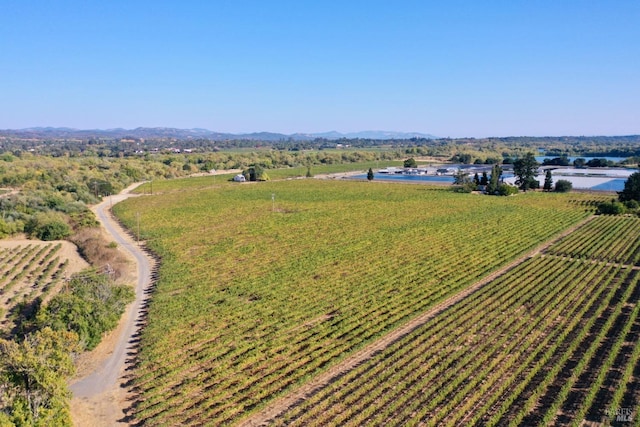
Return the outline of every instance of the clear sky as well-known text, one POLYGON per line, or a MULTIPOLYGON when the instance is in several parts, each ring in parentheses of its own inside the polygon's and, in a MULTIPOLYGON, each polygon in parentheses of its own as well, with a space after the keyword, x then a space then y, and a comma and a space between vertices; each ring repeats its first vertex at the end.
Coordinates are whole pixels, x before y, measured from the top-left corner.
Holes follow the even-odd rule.
POLYGON ((356 0, 170 0, 0 0, 0 130, 44 126, 81 128, 196 127, 225 132, 305 132, 379 130, 414 131, 453 137, 640 134, 640 0, 508 0, 502 1, 356 0))

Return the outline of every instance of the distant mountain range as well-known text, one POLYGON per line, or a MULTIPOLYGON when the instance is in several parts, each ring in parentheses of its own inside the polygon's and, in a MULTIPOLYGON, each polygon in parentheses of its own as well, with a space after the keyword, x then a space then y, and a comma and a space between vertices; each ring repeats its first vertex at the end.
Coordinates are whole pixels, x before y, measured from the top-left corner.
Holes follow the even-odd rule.
POLYGON ((261 132, 237 134, 217 132, 199 128, 185 129, 158 127, 151 128, 141 127, 133 129, 99 129, 83 130, 61 127, 36 127, 32 128, 0 130, 0 136, 23 138, 45 139, 49 138, 58 139, 72 139, 105 138, 113 139, 124 138, 136 138, 153 139, 160 138, 186 140, 190 139, 233 140, 239 139, 268 141, 291 140, 307 141, 321 138, 330 140, 347 139, 372 139, 377 140, 422 138, 433 139, 438 137, 432 135, 414 132, 370 131, 365 131, 349 133, 342 133, 334 131, 319 133, 304 133, 286 134, 266 132, 261 132))

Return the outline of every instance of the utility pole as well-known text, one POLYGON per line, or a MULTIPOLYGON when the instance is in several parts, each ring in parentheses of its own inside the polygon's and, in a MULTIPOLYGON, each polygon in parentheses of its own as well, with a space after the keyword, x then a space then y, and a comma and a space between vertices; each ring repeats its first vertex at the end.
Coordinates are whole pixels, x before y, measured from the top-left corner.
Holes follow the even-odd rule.
POLYGON ((275 193, 272 193, 272 212, 275 212, 275 193))
POLYGON ((140 213, 138 212, 136 212, 137 226, 137 239, 138 245, 140 242, 140 213))

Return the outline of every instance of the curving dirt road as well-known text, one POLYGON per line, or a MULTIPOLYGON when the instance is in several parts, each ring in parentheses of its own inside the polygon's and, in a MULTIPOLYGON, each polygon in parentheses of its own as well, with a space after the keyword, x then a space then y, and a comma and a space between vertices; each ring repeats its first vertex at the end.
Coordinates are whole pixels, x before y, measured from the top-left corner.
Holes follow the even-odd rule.
POLYGON ((93 372, 69 385, 74 397, 72 404, 72 415, 76 426, 108 426, 120 424, 126 425, 124 394, 127 392, 121 385, 127 359, 128 353, 135 351, 135 336, 139 331, 146 291, 151 286, 151 272, 153 261, 140 249, 138 245, 114 220, 109 209, 111 205, 133 196, 129 191, 141 184, 134 184, 119 194, 106 198, 92 209, 108 234, 124 249, 131 254, 137 265, 137 281, 135 289, 135 299, 126 311, 116 333, 118 334, 112 342, 112 348, 107 349, 109 356, 99 364, 93 372))

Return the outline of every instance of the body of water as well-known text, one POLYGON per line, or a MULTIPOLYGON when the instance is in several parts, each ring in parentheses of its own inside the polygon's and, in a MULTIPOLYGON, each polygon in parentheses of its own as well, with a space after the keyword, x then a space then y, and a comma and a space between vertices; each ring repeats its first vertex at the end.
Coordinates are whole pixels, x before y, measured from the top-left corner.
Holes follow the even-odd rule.
POLYGON ((593 186, 593 187, 589 188, 593 190, 608 191, 614 191, 618 192, 624 190, 626 179, 613 179, 613 180, 593 186))
MULTIPOLYGON (((552 177, 554 183, 561 179, 570 181, 575 189, 587 189, 601 191, 622 191, 626 182, 626 178, 599 177, 589 176, 566 176, 561 175, 552 177)), ((453 176, 421 175, 388 174, 374 173, 374 180, 384 181, 433 183, 436 182, 453 184, 454 180, 453 176)), ((504 174, 503 179, 512 184, 515 180, 514 174, 504 174)), ((354 179, 367 180, 367 174, 360 174, 349 177, 354 179)), ((544 182, 545 176, 540 174, 537 178, 541 186, 544 182)))

